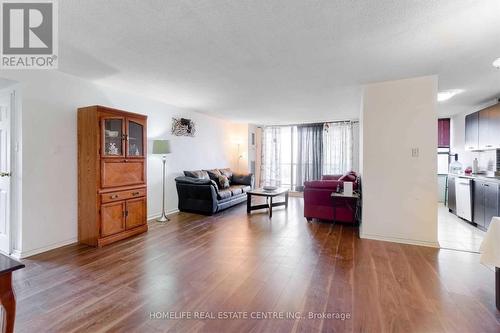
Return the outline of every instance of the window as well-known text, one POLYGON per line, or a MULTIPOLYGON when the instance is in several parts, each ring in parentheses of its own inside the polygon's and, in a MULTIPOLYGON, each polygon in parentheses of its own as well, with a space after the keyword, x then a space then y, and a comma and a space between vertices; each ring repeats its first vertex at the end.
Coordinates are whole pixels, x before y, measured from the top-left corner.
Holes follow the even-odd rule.
POLYGON ((273 185, 301 191, 304 181, 318 179, 324 174, 341 174, 351 170, 353 154, 353 139, 352 122, 338 122, 332 123, 291 126, 268 126, 263 128, 262 147, 261 185, 273 185), (307 127, 314 127, 313 136, 309 135, 307 127))
POLYGON ((444 119, 438 119, 438 147, 437 151, 438 155, 437 160, 438 165, 437 166, 437 171, 438 175, 444 175, 448 174, 448 170, 450 159, 449 161, 450 151, 450 121, 449 117, 444 119))

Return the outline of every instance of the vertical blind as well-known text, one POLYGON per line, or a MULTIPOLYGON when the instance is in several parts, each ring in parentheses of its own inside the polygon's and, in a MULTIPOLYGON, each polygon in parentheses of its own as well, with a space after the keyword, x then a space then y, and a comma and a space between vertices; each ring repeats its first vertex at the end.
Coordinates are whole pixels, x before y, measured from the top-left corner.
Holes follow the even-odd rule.
POLYGON ((292 126, 268 126, 263 128, 262 146, 261 185, 269 185, 282 186, 301 191, 305 181, 320 179, 323 174, 342 174, 352 169, 353 159, 353 122, 331 122, 325 123, 300 125, 292 126))

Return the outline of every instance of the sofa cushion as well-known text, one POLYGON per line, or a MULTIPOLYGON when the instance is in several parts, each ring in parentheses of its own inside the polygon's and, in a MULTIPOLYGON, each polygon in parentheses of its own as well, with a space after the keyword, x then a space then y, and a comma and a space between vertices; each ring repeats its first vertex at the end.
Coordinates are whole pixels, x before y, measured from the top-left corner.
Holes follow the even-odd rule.
POLYGON ((222 189, 217 192, 217 199, 220 200, 226 199, 231 197, 232 195, 231 189, 222 189))
POLYGON ((230 188, 232 190, 234 189, 233 195, 236 195, 241 193, 245 193, 252 189, 251 188, 251 187, 247 185, 231 185, 230 188), (238 189, 241 191, 236 191, 238 189), (236 193, 238 194, 235 194, 236 193))
POLYGON ((243 193, 245 193, 251 190, 251 186, 245 185, 244 185, 242 189, 243 191, 243 193))
POLYGON ((230 187, 229 179, 225 176, 223 175, 221 175, 217 177, 217 181, 216 182, 218 185, 219 189, 226 189, 230 187))
POLYGON ((322 180, 337 180, 344 175, 323 175, 321 179, 322 180))
POLYGON ((229 189, 231 192, 233 196, 235 196, 243 193, 243 191, 241 187, 239 186, 230 186, 229 189))
POLYGON ((317 180, 313 181, 308 181, 304 182, 304 187, 307 188, 327 189, 336 190, 337 186, 343 187, 343 185, 341 181, 333 180, 317 180))
POLYGON ((192 177, 184 176, 180 176, 175 178, 175 181, 178 183, 196 185, 207 185, 214 184, 212 183, 214 182, 209 179, 196 178, 192 177))
POLYGON ((187 177, 190 177, 200 179, 210 179, 209 176, 209 175, 206 171, 202 170, 196 170, 194 171, 184 171, 184 175, 187 177))

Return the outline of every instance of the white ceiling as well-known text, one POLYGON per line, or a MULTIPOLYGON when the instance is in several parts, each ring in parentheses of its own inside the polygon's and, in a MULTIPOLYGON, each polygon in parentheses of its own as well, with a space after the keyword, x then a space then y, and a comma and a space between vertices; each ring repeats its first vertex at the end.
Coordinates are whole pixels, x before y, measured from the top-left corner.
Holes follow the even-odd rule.
POLYGON ((490 63, 500 55, 500 0, 343 0, 179 0, 175 1, 155 0, 65 0, 59 2, 60 70, 102 84, 148 96, 171 104, 237 120, 259 123, 285 123, 358 118, 362 85, 371 82, 433 74, 438 74, 440 89, 465 89, 463 93, 438 106, 441 116, 469 110, 500 95, 500 71, 494 69, 490 63))

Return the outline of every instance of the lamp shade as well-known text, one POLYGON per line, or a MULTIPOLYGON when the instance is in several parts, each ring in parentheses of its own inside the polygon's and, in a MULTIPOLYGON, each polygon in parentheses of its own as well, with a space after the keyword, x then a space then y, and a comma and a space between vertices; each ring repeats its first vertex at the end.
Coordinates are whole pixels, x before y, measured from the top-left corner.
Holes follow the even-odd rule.
POLYGON ((169 140, 154 140, 153 143, 153 149, 152 153, 155 154, 167 154, 171 153, 170 144, 169 140))

